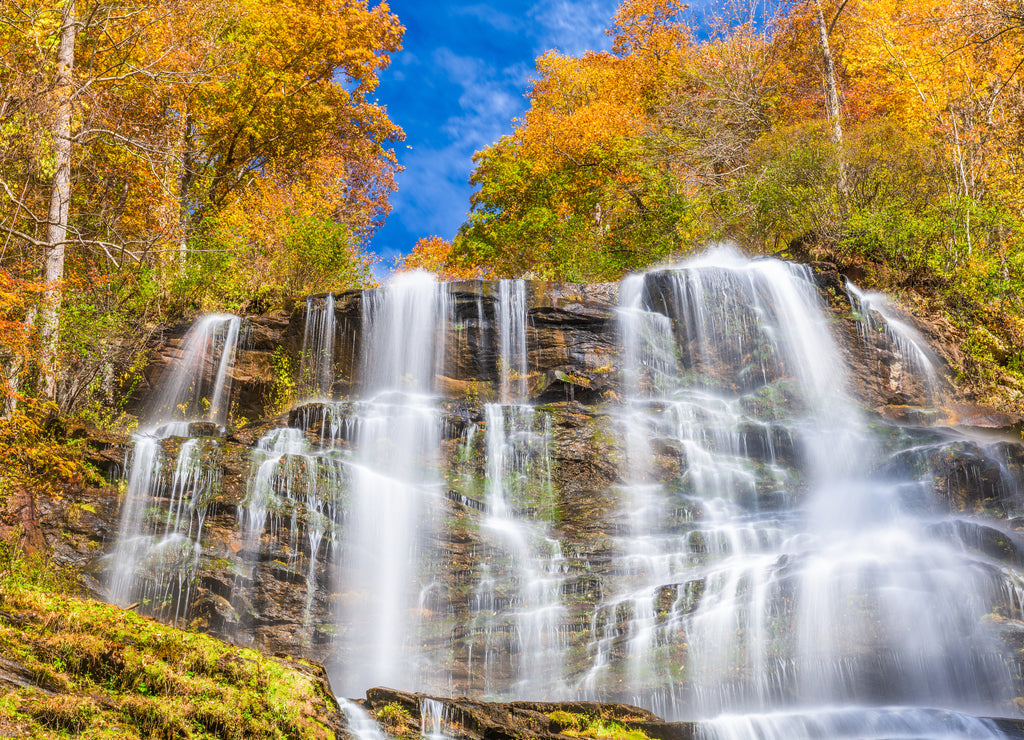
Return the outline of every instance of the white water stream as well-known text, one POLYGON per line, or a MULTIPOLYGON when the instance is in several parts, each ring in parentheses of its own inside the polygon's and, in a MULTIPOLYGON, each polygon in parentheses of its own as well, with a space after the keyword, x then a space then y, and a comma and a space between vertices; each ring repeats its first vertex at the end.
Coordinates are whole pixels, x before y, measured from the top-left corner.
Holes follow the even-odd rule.
MULTIPOLYGON (((705 740, 1002 737, 994 724, 976 717, 1014 715, 1020 668, 997 634, 999 621, 1021 619, 1022 580, 1009 566, 985 555, 977 528, 951 515, 933 490, 934 466, 951 444, 986 454, 982 444, 947 431, 899 435, 878 427, 852 399, 851 378, 810 268, 717 250, 680 265, 626 278, 619 287, 620 397, 592 409, 592 418, 615 440, 618 483, 587 495, 612 512, 600 541, 580 545, 562 530, 566 504, 559 489, 560 414, 583 414, 571 404, 556 408, 530 403, 539 349, 530 345, 534 285, 507 279, 478 294, 453 332, 456 298, 424 272, 401 275, 385 288, 364 292, 351 396, 335 398, 336 306, 333 295, 308 300, 300 377, 308 402, 293 412, 290 425, 266 433, 255 447, 239 522, 245 567, 236 588, 246 593, 262 567, 292 568, 306 597, 303 643, 311 644, 315 628, 333 632, 329 655, 336 691, 353 697, 376 685, 505 699, 631 701, 669 719, 700 719, 705 740), (476 346, 495 363, 491 389, 467 385, 463 402, 480 413, 448 447, 441 377, 452 379, 444 357, 476 346), (443 468, 451 444, 462 450, 460 472, 443 468), (475 480, 464 490, 447 490, 456 474, 475 480), (333 625, 314 624, 329 601, 333 625)), ((118 604, 144 599, 167 618, 186 617, 207 502, 219 487, 216 440, 196 435, 182 441, 172 461, 163 451, 169 437, 189 437, 197 421, 225 425, 237 319, 217 315, 198 323, 146 429, 136 440, 109 584, 118 604)), ((936 400, 942 385, 924 340, 879 297, 848 287, 865 341, 882 332, 903 366, 936 400)), ((421 706, 424 736, 442 736, 444 707, 421 706)), ((1019 490, 1009 470, 998 470, 1008 513, 1019 513, 1019 490)), ((367 724, 351 706, 352 722, 367 724)))

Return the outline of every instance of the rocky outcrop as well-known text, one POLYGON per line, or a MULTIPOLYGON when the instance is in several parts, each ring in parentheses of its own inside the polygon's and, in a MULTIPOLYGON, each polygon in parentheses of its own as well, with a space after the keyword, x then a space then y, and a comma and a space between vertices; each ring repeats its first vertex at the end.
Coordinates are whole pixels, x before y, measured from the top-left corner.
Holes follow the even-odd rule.
MULTIPOLYGON (((281 373, 296 369, 302 345, 302 312, 296 308, 294 313, 279 311, 245 318, 241 327, 233 373, 231 415, 234 420, 259 420, 267 417, 275 401, 275 388, 281 373)), ((126 405, 128 412, 145 418, 148 404, 165 375, 179 357, 179 344, 191 326, 192 321, 182 321, 155 333, 148 349, 148 358, 138 383, 133 389, 126 405)))
POLYGON ((617 724, 623 734, 628 730, 637 730, 650 738, 660 740, 692 740, 697 737, 697 722, 667 723, 652 713, 639 707, 623 704, 587 702, 484 702, 463 697, 445 698, 378 687, 369 690, 361 704, 393 737, 416 737, 423 733, 439 732, 454 740, 506 740, 563 739, 585 732, 587 724, 599 721, 617 724))
MULTIPOLYGON (((364 293, 352 292, 334 297, 333 383, 321 399, 294 404, 280 414, 280 372, 290 368, 301 394, 306 307, 247 320, 234 372, 234 425, 223 431, 210 424, 191 427, 206 463, 218 476, 201 508, 201 531, 195 566, 180 589, 188 603, 181 611, 143 601, 135 607, 242 644, 336 663, 337 611, 360 597, 339 587, 336 571, 346 515, 344 493, 317 509, 305 496, 309 480, 348 475, 338 459, 351 449, 357 403, 349 393, 358 377, 364 293), (287 482, 277 481, 256 528, 249 496, 260 457, 253 449, 278 426, 296 431, 313 448, 329 440, 336 457, 289 454, 287 482)), ((541 439, 544 459, 527 495, 510 502, 515 515, 558 543, 559 595, 566 607, 560 623, 571 675, 581 676, 592 659, 574 639, 587 631, 605 634, 611 661, 629 654, 628 626, 636 608, 628 599, 597 609, 613 581, 631 577, 623 563, 621 538, 629 531, 622 488, 628 477, 616 285, 574 285, 531 281, 526 285, 527 394, 537 411, 531 432, 541 439)), ((487 402, 495 400, 501 372, 497 348, 496 284, 469 282, 450 284, 443 378, 439 380, 440 451, 435 465, 440 489, 429 510, 431 537, 418 553, 433 581, 416 606, 424 654, 452 664, 450 679, 457 691, 480 691, 484 662, 450 661, 450 655, 486 656, 488 676, 497 681, 513 678, 516 656, 504 647, 502 634, 515 626, 484 623, 516 599, 505 586, 481 596, 482 573, 508 584, 519 578, 509 546, 486 531, 491 510, 486 487, 487 402)), ((990 429, 951 432, 940 425, 951 421, 889 333, 866 330, 837 273, 823 264, 815 272, 833 316, 832 327, 851 369, 852 390, 890 454, 880 456, 874 476, 910 476, 931 486, 919 507, 958 514, 955 534, 991 561, 1017 566, 1024 548, 1013 528, 1021 514, 1024 456, 1015 419, 980 408, 959 407, 956 417, 990 429)), ((707 447, 734 445, 744 459, 735 476, 758 481, 738 495, 737 506, 762 513, 797 504, 807 489, 801 471, 805 450, 796 424, 801 404, 783 365, 768 367, 756 383, 742 379, 759 358, 736 354, 711 370, 717 376, 742 378, 731 386, 742 423, 720 439, 708 432, 707 447)), ((111 483, 73 492, 56 501, 14 501, 10 521, 32 520, 59 559, 82 571, 93 594, 107 598, 107 575, 125 487, 120 478, 132 441, 128 438, 79 428, 90 459, 111 483)), ((686 474, 698 453, 649 421, 650 468, 642 474, 666 486, 669 502, 659 516, 658 533, 689 536, 682 557, 699 566, 721 544, 697 530, 706 513, 686 474)), ((497 721, 488 710, 467 704, 467 737, 536 737, 560 734, 547 710, 519 703, 501 709, 516 719, 497 721)), ((670 612, 686 615, 699 603, 705 583, 697 578, 659 586, 653 619, 662 625, 670 612)), ((153 509, 170 507, 175 462, 184 440, 171 437, 161 442, 164 464, 153 509)), ((141 394, 152 388, 172 357, 184 326, 163 338, 141 394)), ((664 401, 651 401, 649 410, 665 424, 702 424, 704 419, 675 419, 664 401)), ((664 664, 679 675, 688 646, 666 645, 664 664)), ((684 738, 688 730, 675 726, 651 737, 684 738)), ((425 697, 387 699, 411 706, 425 697)), ((160 522, 151 517, 146 533, 159 532, 160 522)), ((690 371, 701 359, 680 356, 690 371)))
MULTIPOLYGON (((529 398, 539 402, 578 401, 589 405, 621 396, 617 317, 619 284, 577 284, 526 280, 529 398)), ((936 406, 934 395, 891 334, 868 322, 860 307, 852 304, 843 279, 829 263, 812 263, 822 296, 834 315, 833 332, 850 367, 858 369, 852 374, 853 392, 862 405, 894 417, 916 415, 936 406)), ((232 418, 254 422, 271 416, 289 389, 277 387, 290 372, 300 396, 303 390, 300 374, 307 307, 300 302, 290 312, 280 311, 244 319, 233 377, 232 418)), ((444 373, 439 380, 443 393, 453 399, 477 398, 491 401, 499 374, 497 351, 497 281, 467 281, 447 284, 449 330, 445 336, 444 373)), ((339 397, 349 394, 359 373, 364 296, 360 290, 334 295, 334 318, 338 337, 331 360, 334 380, 328 395, 339 397)), ((141 413, 169 364, 177 358, 177 344, 190 327, 185 321, 158 334, 149 351, 150 360, 128 406, 132 412, 141 413)), ((953 388, 943 381, 941 390, 951 396, 940 411, 930 411, 929 424, 937 420, 970 425, 1012 427, 1019 419, 952 399, 953 388)), ((913 318, 890 306, 903 322, 913 326, 913 318)), ((722 368, 722 374, 741 375, 742 367, 722 368)))

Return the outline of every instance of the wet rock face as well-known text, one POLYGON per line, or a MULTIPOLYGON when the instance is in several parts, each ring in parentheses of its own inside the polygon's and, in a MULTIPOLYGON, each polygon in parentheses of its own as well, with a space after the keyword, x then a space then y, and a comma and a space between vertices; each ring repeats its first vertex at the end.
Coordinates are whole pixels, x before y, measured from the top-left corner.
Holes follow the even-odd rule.
POLYGON ((628 729, 640 730, 654 740, 690 740, 697 737, 697 722, 666 723, 650 712, 639 707, 623 704, 587 702, 483 702, 462 697, 455 699, 438 697, 379 687, 370 689, 361 704, 390 735, 400 737, 416 737, 422 734, 441 733, 456 740, 526 740, 545 738, 566 738, 581 731, 577 724, 600 720, 615 722, 628 729))
MULTIPOLYGON (((242 644, 335 663, 336 616, 339 598, 332 546, 326 537, 314 557, 309 550, 307 514, 300 508, 273 513, 257 538, 248 537, 244 501, 253 466, 252 448, 234 441, 210 439, 211 458, 222 471, 222 484, 206 510, 199 563, 196 567, 189 610, 178 622, 242 644)), ((589 629, 589 615, 615 573, 616 538, 623 534, 622 503, 616 492, 622 467, 622 445, 609 409, 565 402, 540 407, 549 418, 553 508, 524 510, 523 515, 547 522, 561 544, 566 574, 561 589, 567 608, 563 622, 567 631, 589 629)), ((481 581, 481 565, 486 563, 494 577, 510 566, 507 554, 483 537, 488 508, 486 492, 474 487, 485 475, 483 449, 465 450, 467 435, 459 433, 442 443, 451 487, 440 516, 443 525, 430 545, 434 560, 445 565, 436 574, 437 586, 423 603, 426 652, 443 654, 485 654, 488 644, 482 632, 466 628, 481 581)), ((1014 444, 945 443, 941 433, 893 428, 893 435, 919 435, 912 455, 895 456, 890 464, 904 470, 931 470, 935 494, 928 499, 945 501, 953 511, 1009 517, 1020 515, 1020 495, 1013 486, 1024 466, 1024 449, 1014 444)), ((35 503, 40 532, 61 559, 80 569, 95 596, 105 598, 109 553, 117 533, 123 482, 72 493, 61 499, 35 503)), ((977 553, 1014 566, 1021 562, 1024 543, 1009 529, 962 523, 954 534, 976 544, 977 553)), ((665 584, 659 597, 666 614, 683 595, 698 605, 702 583, 665 584)), ((516 655, 497 650, 487 667, 489 680, 514 677, 516 655)), ((451 679, 466 690, 483 685, 482 660, 467 669, 460 664, 451 679)), ((85 436, 90 450, 103 459, 118 459, 111 434, 85 436)), ((678 478, 683 460, 678 450, 666 448, 660 454, 662 477, 678 478)), ((675 510, 665 527, 684 528, 702 516, 698 503, 675 510)), ((485 426, 479 411, 461 401, 452 407, 466 425, 485 426)), ((700 559, 712 544, 691 536, 691 557, 700 559)), ((624 635, 630 614, 617 613, 607 618, 619 621, 624 635)), ((171 457, 181 442, 173 439, 163 442, 171 457)), ((497 593, 495 607, 514 595, 497 593)), ((319 439, 318 431, 309 431, 311 442, 319 439)), ((584 655, 577 669, 586 669, 584 655)))
MULTIPOLYGON (((267 416, 273 401, 274 386, 278 374, 279 364, 274 357, 298 358, 302 344, 301 312, 297 322, 293 315, 281 310, 245 319, 241 328, 232 376, 233 383, 231 413, 233 419, 259 420, 267 416)), ((127 411, 145 419, 150 400, 155 396, 155 391, 180 357, 180 344, 192 324, 186 321, 173 325, 155 336, 149 351, 149 360, 126 406, 127 411)))
MULTIPOLYGON (((615 343, 615 303, 618 286, 610 284, 585 285, 526 281, 526 342, 529 349, 527 386, 529 397, 542 401, 583 400, 598 401, 613 387, 607 378, 614 370, 615 343)), ((451 395, 478 395, 484 400, 496 400, 492 396, 500 378, 496 283, 472 281, 451 284, 449 289, 452 300, 452 327, 446 336, 444 389, 451 395)))
MULTIPOLYGON (((351 451, 357 402, 350 393, 358 382, 363 294, 355 292, 334 297, 333 383, 319 399, 298 404, 276 417, 274 377, 284 356, 298 374, 307 309, 255 318, 244 332, 234 373, 234 419, 249 421, 223 432, 214 425, 192 425, 205 464, 218 471, 217 483, 202 506, 202 533, 181 622, 242 644, 340 664, 338 610, 358 611, 360 595, 339 582, 338 563, 350 509, 342 494, 315 505, 308 500, 310 481, 345 475, 332 462, 351 451), (276 427, 291 431, 311 449, 333 448, 330 456, 281 453, 280 473, 269 487, 266 519, 254 524, 252 494, 257 467, 268 459, 266 436, 276 427)), ((537 414, 519 434, 543 440, 543 465, 536 447, 516 447, 528 485, 509 481, 508 508, 560 547, 550 553, 564 610, 555 628, 570 646, 564 658, 574 676, 582 676, 594 656, 586 654, 578 635, 601 629, 608 636, 610 660, 627 658, 632 604, 614 604, 591 620, 610 583, 631 578, 622 564, 622 541, 630 532, 622 489, 632 475, 621 424, 624 411, 616 285, 586 286, 529 282, 526 286, 527 395, 537 414)), ((422 651, 435 665, 452 664, 450 681, 456 692, 483 692, 487 681, 502 682, 516 678, 515 624, 490 619, 519 598, 507 584, 487 591, 488 580, 516 583, 519 552, 494 534, 493 493, 487 490, 488 401, 495 401, 503 371, 497 349, 497 289, 494 283, 453 283, 440 389, 437 475, 442 487, 429 513, 438 525, 421 548, 434 582, 414 609, 422 630, 422 651)), ((1008 441, 955 438, 927 426, 937 420, 924 390, 888 334, 865 334, 838 277, 824 266, 816 273, 833 316, 832 329, 851 368, 852 392, 863 407, 882 409, 873 422, 895 450, 876 472, 905 472, 929 486, 900 494, 920 497, 919 507, 1012 520, 1022 515, 1018 482, 1024 469, 1024 447, 1008 441)), ((775 511, 803 495, 802 442, 792 422, 802 409, 784 368, 774 367, 760 376, 758 389, 733 399, 744 421, 732 437, 705 435, 708 449, 734 449, 745 460, 742 475, 756 480, 736 503, 751 511, 775 511)), ((113 481, 106 487, 70 493, 59 501, 34 502, 40 533, 61 558, 81 569, 95 595, 106 596, 105 575, 117 531, 124 483, 119 480, 132 440, 81 429, 91 460, 113 481)), ((674 424, 706 423, 708 419, 675 419, 666 401, 649 402, 650 481, 664 487, 671 499, 655 528, 658 534, 687 535, 686 560, 698 566, 725 546, 698 530, 706 513, 687 476, 699 454, 665 431, 674 424)), ((499 716, 475 703, 465 703, 462 737, 547 737, 561 734, 548 709, 522 703, 503 705, 499 716)), ((1024 546, 1000 527, 962 525, 954 533, 992 560, 1018 565, 1024 546)), ((693 613, 706 585, 699 580, 663 583, 656 593, 655 620, 693 613)), ((171 506, 174 464, 183 440, 171 437, 160 443, 164 463, 153 508, 171 506)), ((370 709, 395 702, 407 707, 419 733, 419 704, 428 696, 391 693, 368 696, 370 709)), ((738 353, 721 357, 711 375, 741 378, 755 360, 738 353)), ((153 363, 152 383, 175 354, 170 336, 153 363)), ((687 645, 666 646, 665 664, 684 665, 687 645)), ((651 737, 684 738, 689 730, 675 726, 651 737)), ((700 370, 701 358, 679 356, 682 370, 700 370)), ((752 382, 736 381, 729 392, 751 391, 752 382)), ((146 533, 158 533, 162 520, 149 518, 146 533)), ((579 712, 612 711, 579 705, 579 712)), ((970 418, 989 419, 981 409, 970 418)))
MULTIPOLYGON (((614 399, 622 393, 617 318, 619 284, 583 284, 525 281, 527 345, 529 349, 528 396, 538 402, 576 401, 591 404, 614 399)), ((850 366, 859 370, 851 374, 854 395, 866 407, 930 407, 934 400, 889 333, 865 326, 834 267, 824 262, 812 265, 823 299, 835 316, 833 331, 850 366)), ((282 311, 247 318, 243 324, 233 373, 232 418, 253 422, 271 416, 279 394, 276 385, 281 372, 291 371, 302 394, 303 339, 307 329, 307 306, 300 302, 289 313, 282 311)), ((448 284, 450 326, 445 336, 444 374, 439 380, 443 393, 453 399, 493 400, 500 373, 498 356, 497 281, 467 281, 448 284)), ((334 295, 336 338, 330 360, 334 379, 328 395, 338 398, 350 393, 359 376, 364 297, 360 290, 334 295)), ((144 413, 147 401, 178 354, 178 344, 190 326, 181 322, 158 336, 150 351, 151 359, 128 406, 131 413, 144 413)), ((647 297, 653 308, 673 317, 678 299, 668 278, 652 274, 647 297)), ((726 357, 705 370, 712 376, 743 379, 752 361, 751 356, 726 357)), ((682 368, 702 367, 699 356, 680 357, 682 368)), ((992 410, 963 411, 965 423, 992 410)), ((674 317, 675 331, 685 345, 686 328, 674 317)), ((757 382, 778 380, 758 373, 757 382)))

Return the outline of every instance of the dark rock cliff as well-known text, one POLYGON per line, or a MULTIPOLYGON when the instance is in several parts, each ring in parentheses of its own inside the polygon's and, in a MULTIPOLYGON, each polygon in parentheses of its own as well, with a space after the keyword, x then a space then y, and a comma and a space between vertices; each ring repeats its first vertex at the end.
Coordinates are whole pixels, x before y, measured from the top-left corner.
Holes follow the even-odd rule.
MULTIPOLYGON (((247 487, 253 475, 252 448, 266 431, 280 425, 301 429, 315 442, 336 405, 311 403, 274 408, 283 397, 277 373, 282 355, 296 372, 300 366, 305 307, 248 319, 233 375, 233 426, 223 435, 210 434, 209 464, 219 470, 219 480, 206 507, 188 609, 178 622, 263 650, 330 661, 334 657, 335 615, 344 597, 332 572, 329 543, 311 553, 302 507, 278 510, 255 539, 246 538, 243 513, 247 487)), ((593 604, 609 574, 611 539, 623 528, 616 491, 622 474, 622 441, 610 417, 622 395, 616 316, 617 286, 527 283, 528 395, 549 417, 551 497, 531 503, 559 538, 569 573, 562 588, 570 603, 593 604)), ((930 475, 932 489, 952 512, 987 515, 1000 523, 980 527, 976 545, 995 561, 1018 563, 1024 544, 1011 525, 1020 514, 1024 450, 1009 418, 988 410, 937 403, 886 332, 866 332, 833 268, 816 267, 822 293, 833 315, 833 330, 851 372, 853 396, 896 451, 885 465, 930 475), (946 429, 959 420, 977 425, 964 434, 946 429)), ((478 633, 452 626, 451 615, 468 611, 478 562, 489 554, 478 533, 487 507, 480 489, 483 462, 466 433, 484 424, 483 403, 493 400, 500 369, 495 347, 495 284, 469 282, 450 284, 451 326, 444 339, 445 371, 439 385, 445 400, 441 463, 448 483, 440 517, 445 523, 430 546, 446 567, 437 573, 436 611, 425 601, 423 618, 437 627, 425 637, 427 650, 483 651, 478 633)), ((41 534, 62 560, 80 569, 96 597, 105 598, 107 558, 117 533, 123 468, 131 440, 83 429, 93 462, 110 478, 110 485, 33 503, 41 534)), ((335 297, 338 337, 332 361, 336 370, 330 395, 344 397, 358 374, 363 295, 355 291, 335 297)), ((781 425, 764 424, 741 429, 748 454, 795 468, 800 452, 781 425)), ((463 716, 472 718, 464 737, 527 737, 553 734, 537 704, 517 706, 513 711, 531 730, 517 734, 491 729, 486 709, 464 702, 463 716)), ((153 347, 153 360, 134 404, 137 411, 174 357, 182 326, 153 347)), ((678 478, 684 454, 667 442, 656 454, 659 476, 678 478)), ((653 729, 657 718, 637 715, 629 720, 666 740, 689 737, 681 726, 662 736, 653 729)), ((460 689, 478 684, 472 668, 455 668, 451 679, 460 689)), ((755 492, 761 510, 779 506, 779 490, 767 488, 755 492)), ((402 694, 369 697, 371 709, 381 702, 417 703, 402 694)), ((582 609, 568 612, 566 630, 584 630, 582 609)), ((671 513, 681 521, 701 516, 694 503, 671 513)), ((785 399, 785 378, 779 378, 764 391, 785 399)), ((702 584, 665 584, 672 589, 700 590, 702 584)), ((785 495, 801 496, 799 479, 785 495)), ((171 495, 165 482, 161 496, 171 495)))

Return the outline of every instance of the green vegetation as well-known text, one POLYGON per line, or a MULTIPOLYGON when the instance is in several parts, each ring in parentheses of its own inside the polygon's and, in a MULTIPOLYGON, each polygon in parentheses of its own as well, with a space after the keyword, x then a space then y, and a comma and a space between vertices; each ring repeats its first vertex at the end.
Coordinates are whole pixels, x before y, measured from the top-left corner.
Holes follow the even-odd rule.
POLYGON ((0 507, 14 492, 23 491, 58 499, 68 492, 85 486, 102 484, 103 478, 85 458, 84 441, 69 438, 68 429, 52 404, 42 403, 34 399, 28 399, 6 418, 0 416, 0 507))
POLYGON ((297 389, 291 360, 282 347, 277 346, 271 356, 271 367, 272 379, 270 404, 271 408, 281 411, 287 410, 295 399, 297 389))
POLYGON ((592 738, 596 740, 649 740, 648 735, 641 730, 629 727, 621 721, 593 717, 579 713, 572 713, 564 711, 555 711, 548 715, 551 721, 550 727, 552 731, 573 737, 592 738))
POLYGON ((14 675, 21 686, 0 698, 0 733, 39 738, 59 738, 71 734, 99 738, 334 738, 328 719, 337 708, 325 685, 309 665, 270 658, 250 649, 237 649, 211 637, 176 630, 122 609, 75 597, 76 577, 42 556, 26 556, 10 541, 0 541, 0 654, 6 659, 0 670, 14 675))
POLYGON ((408 710, 403 706, 396 702, 390 702, 376 711, 375 717, 379 724, 390 734, 394 736, 402 736, 406 734, 408 725, 411 723, 411 716, 408 710))

